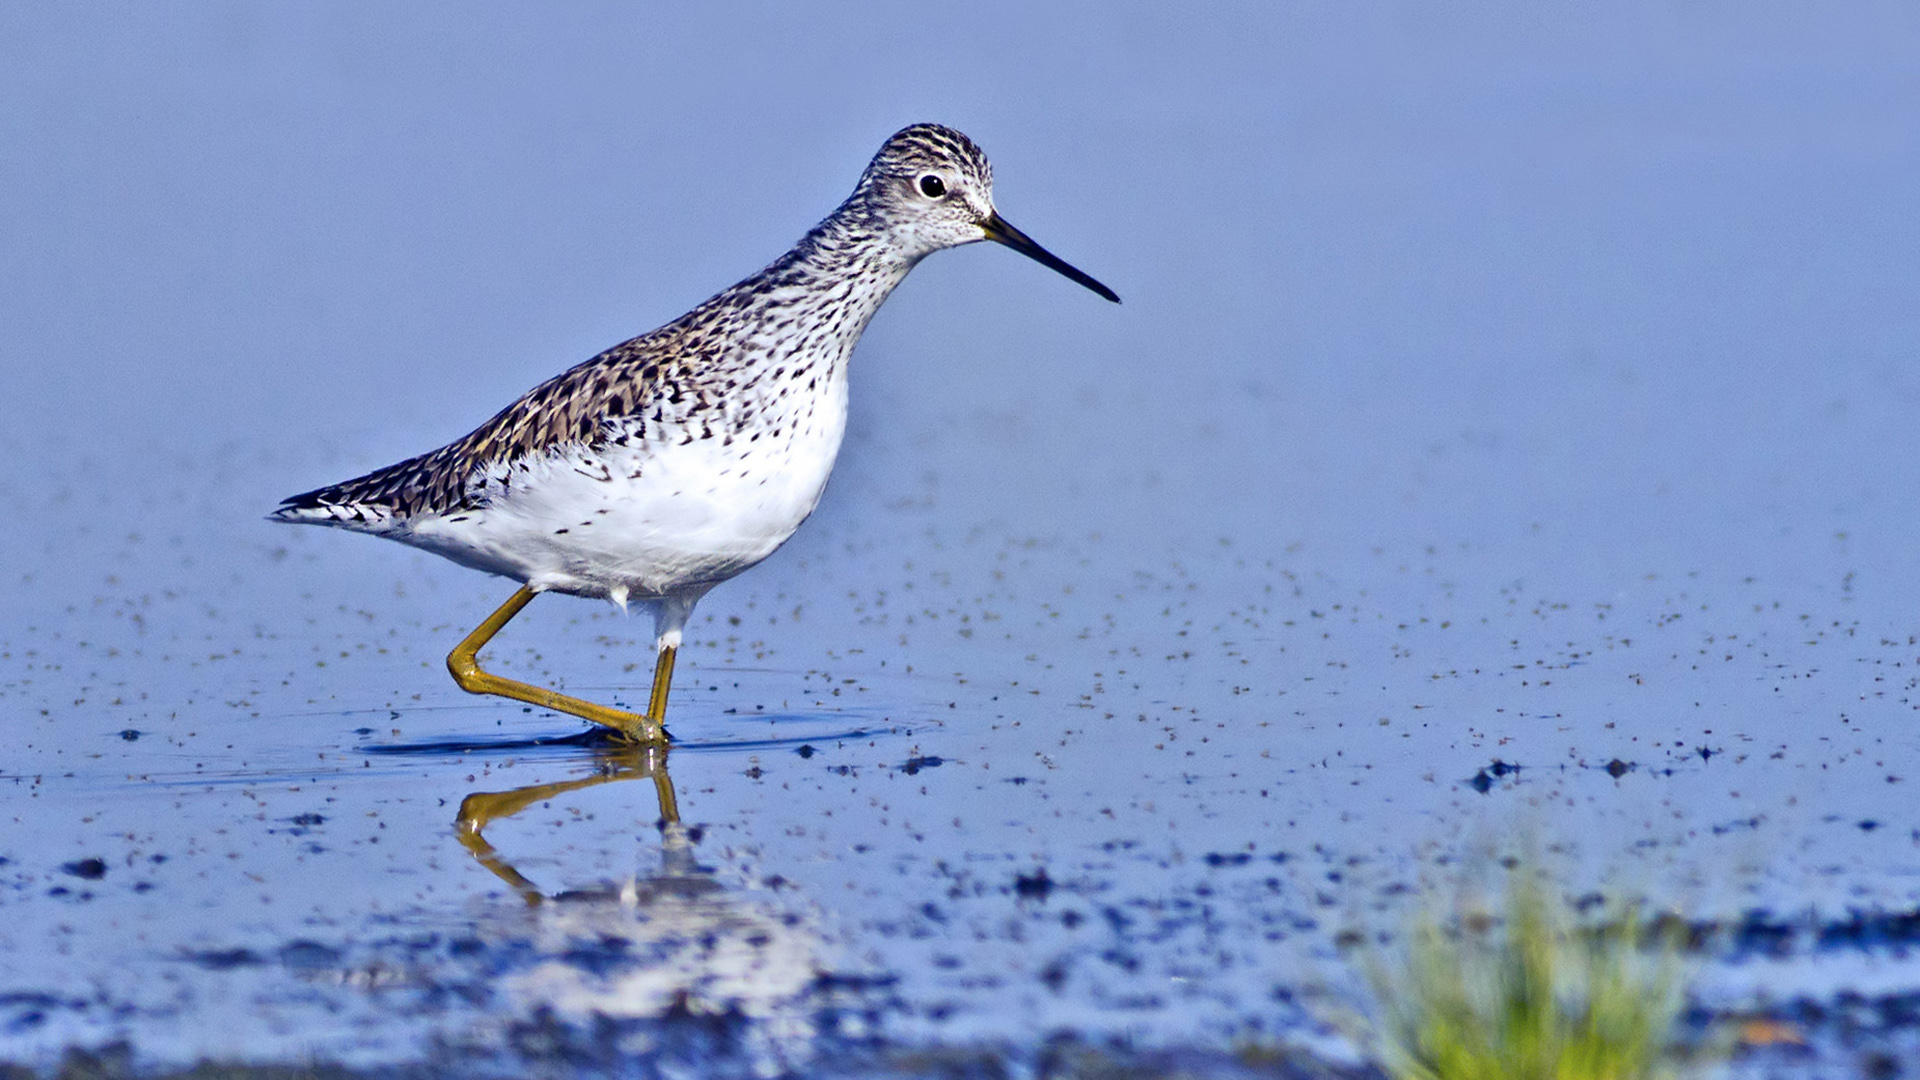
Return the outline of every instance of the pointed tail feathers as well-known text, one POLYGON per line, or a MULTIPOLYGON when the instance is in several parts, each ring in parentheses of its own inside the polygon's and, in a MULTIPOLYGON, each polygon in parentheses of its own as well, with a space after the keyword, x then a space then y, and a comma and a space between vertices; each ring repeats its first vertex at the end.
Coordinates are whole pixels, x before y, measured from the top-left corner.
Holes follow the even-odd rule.
POLYGON ((269 520, 287 523, 324 525, 371 532, 383 531, 391 525, 396 515, 394 507, 378 502, 354 500, 339 484, 289 497, 267 516, 269 520))

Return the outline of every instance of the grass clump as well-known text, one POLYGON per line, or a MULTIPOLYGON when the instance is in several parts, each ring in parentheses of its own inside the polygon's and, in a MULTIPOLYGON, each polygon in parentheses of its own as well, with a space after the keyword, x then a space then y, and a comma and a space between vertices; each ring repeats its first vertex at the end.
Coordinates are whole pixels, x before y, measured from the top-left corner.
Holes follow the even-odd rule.
POLYGON ((1382 1062, 1395 1080, 1674 1080, 1684 1074, 1673 1045, 1685 996, 1679 942, 1651 931, 1642 917, 1622 907, 1596 928, 1582 928, 1537 869, 1524 862, 1509 872, 1498 912, 1462 910, 1449 920, 1429 905, 1411 918, 1402 955, 1392 961, 1376 957, 1367 972, 1379 1008, 1374 1037, 1382 1062))

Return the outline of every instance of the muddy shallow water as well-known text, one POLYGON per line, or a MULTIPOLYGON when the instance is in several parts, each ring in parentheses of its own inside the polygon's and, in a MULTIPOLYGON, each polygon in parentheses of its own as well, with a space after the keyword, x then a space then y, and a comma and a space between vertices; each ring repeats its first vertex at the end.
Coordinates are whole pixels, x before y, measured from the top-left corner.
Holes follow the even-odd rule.
MULTIPOLYGON (((96 24, 80 9, 5 18, 4 505, 0 639, 0 1059, 46 1065, 67 1048, 125 1040, 154 1065, 210 1057, 378 1066, 463 1050, 479 1061, 834 1073, 854 1049, 997 1046, 1024 1062, 1058 1035, 1186 1054, 1280 1045, 1351 1063, 1339 1018, 1358 1006, 1342 941, 1390 932, 1419 894, 1519 828, 1544 838, 1571 894, 1620 891, 1717 927, 1695 990, 1704 1009, 1785 1016, 1808 1045, 1754 1050, 1749 1069, 1810 1076, 1917 1060, 1912 920, 1920 905, 1920 564, 1916 563, 1915 83, 1912 23, 1619 14, 1609 23, 1490 10, 1449 23, 1297 12, 1252 29, 1005 15, 1007 47, 961 46, 988 91, 926 85, 889 35, 849 14, 821 25, 533 21, 509 12, 399 24, 221 9, 96 24), (763 262, 831 206, 885 133, 922 116, 955 122, 988 148, 1007 217, 1126 297, 1116 310, 1004 252, 971 249, 930 259, 880 315, 856 358, 854 426, 826 502, 787 549, 703 602, 683 653, 665 760, 592 745, 574 720, 459 692, 442 657, 511 587, 392 544, 261 521, 278 498, 449 440, 545 375, 671 315, 763 262), (795 35, 829 58, 877 53, 904 93, 785 53, 795 35), (479 832, 454 826, 471 796, 496 815, 479 832)), ((648 624, 579 600, 542 598, 491 647, 500 672, 630 704, 645 693, 648 624)))

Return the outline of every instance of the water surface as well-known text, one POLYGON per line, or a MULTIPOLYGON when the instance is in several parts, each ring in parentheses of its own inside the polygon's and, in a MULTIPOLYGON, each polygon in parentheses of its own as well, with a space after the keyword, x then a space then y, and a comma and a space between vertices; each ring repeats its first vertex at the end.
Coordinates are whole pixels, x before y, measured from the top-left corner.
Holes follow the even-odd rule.
MULTIPOLYGON (((979 10, 994 33, 957 35, 940 12, 877 21, 862 12, 203 8, 182 12, 17 9, 0 16, 0 284, 4 621, 0 623, 0 1058, 44 1065, 66 1047, 126 1039, 152 1064, 218 1057, 382 1065, 455 1049, 618 1070, 618 1061, 833 1073, 850 1048, 995 1046, 1026 1062, 1054 1036, 1212 1054, 1272 1043, 1351 1060, 1334 1021, 1356 990, 1337 941, 1391 928, 1419 891, 1519 823, 1549 836, 1571 892, 1616 889, 1735 927, 1697 989, 1708 1008, 1790 1016, 1815 1046, 1753 1060, 1805 1076, 1920 1055, 1895 1006, 1920 992, 1905 922, 1920 904, 1916 375, 1920 37, 1899 9, 1545 12, 1491 4, 1465 11, 1240 10, 1211 23, 1145 9, 979 10), (839 200, 885 134, 920 118, 954 123, 989 150, 1007 218, 1126 297, 1119 309, 984 245, 928 260, 880 314, 856 358, 853 430, 823 507, 787 548, 701 605, 680 667, 670 761, 631 761, 579 741, 576 721, 458 692, 442 658, 512 587, 398 546, 260 520, 279 498, 449 441, 545 376, 670 317, 773 257, 839 200), (465 798, 534 790, 477 837, 453 825, 465 798), (660 825, 668 772, 681 823, 660 825)), ((631 704, 645 694, 648 626, 605 607, 554 597, 532 605, 488 654, 501 672, 631 704)))

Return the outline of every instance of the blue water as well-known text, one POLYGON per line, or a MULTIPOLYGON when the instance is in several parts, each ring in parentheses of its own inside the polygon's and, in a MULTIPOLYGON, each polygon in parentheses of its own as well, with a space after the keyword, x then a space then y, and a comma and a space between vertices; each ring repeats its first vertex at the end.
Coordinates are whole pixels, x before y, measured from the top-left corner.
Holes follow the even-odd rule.
MULTIPOLYGON (((1463 9, 990 7, 913 11, 475 7, 0 9, 0 582, 0 1059, 43 1063, 65 1046, 126 1038, 148 1059, 411 1061, 436 1040, 491 1048, 528 1019, 726 1015, 746 1069, 826 1069, 845 1042, 1033 1047, 1057 1032, 1203 1050, 1272 1039, 1348 1055, 1331 1020, 1353 993, 1337 935, 1392 922, 1422 885, 1511 827, 1553 837, 1571 889, 1621 888, 1702 919, 1900 914, 1920 907, 1920 561, 1912 557, 1920 504, 1920 20, 1906 8, 1645 5, 1573 11, 1490 4, 1463 9), (277 499, 450 441, 545 376, 669 318, 771 259, 839 200, 887 133, 922 118, 961 127, 992 155, 1004 215, 1126 298, 1119 308, 987 245, 929 259, 879 314, 856 358, 853 428, 823 507, 785 551, 702 604, 676 690, 672 779, 692 837, 660 833, 651 783, 609 783, 544 800, 486 833, 540 904, 461 847, 451 821, 465 795, 595 775, 573 721, 459 693, 440 660, 511 588, 405 548, 261 521, 277 499)), ((501 670, 631 702, 645 687, 646 625, 558 597, 535 604, 492 649, 501 670)), ((1920 991, 1920 971, 1896 943, 1823 953, 1812 930, 1780 954, 1707 966, 1700 997, 1727 1010, 1920 991)), ((1855 1065, 1859 1045, 1815 1031, 1821 1068, 1855 1065)), ((668 1052, 646 1026, 622 1035, 636 1060, 668 1052)))

